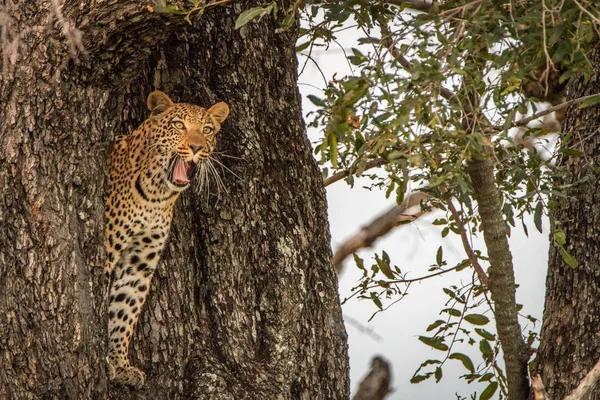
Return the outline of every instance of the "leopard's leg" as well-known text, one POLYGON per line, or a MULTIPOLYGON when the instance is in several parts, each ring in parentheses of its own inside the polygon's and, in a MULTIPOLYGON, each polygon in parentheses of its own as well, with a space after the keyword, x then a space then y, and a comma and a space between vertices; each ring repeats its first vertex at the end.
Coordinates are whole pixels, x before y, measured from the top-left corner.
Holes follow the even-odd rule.
POLYGON ((143 372, 129 364, 128 354, 129 344, 134 332, 134 328, 147 295, 166 237, 165 232, 140 232, 132 238, 127 249, 123 252, 120 262, 116 267, 110 291, 108 332, 109 338, 109 354, 108 358, 110 377, 114 381, 139 389, 144 385, 145 377, 143 372))
POLYGON ((104 273, 108 279, 119 261, 121 252, 127 245, 126 241, 127 237, 121 233, 124 222, 120 212, 118 214, 119 209, 125 205, 122 196, 123 187, 128 183, 130 167, 129 147, 128 142, 129 135, 116 135, 113 148, 111 152, 108 170, 108 196, 106 199, 107 209, 105 213, 105 247, 106 255, 104 273))

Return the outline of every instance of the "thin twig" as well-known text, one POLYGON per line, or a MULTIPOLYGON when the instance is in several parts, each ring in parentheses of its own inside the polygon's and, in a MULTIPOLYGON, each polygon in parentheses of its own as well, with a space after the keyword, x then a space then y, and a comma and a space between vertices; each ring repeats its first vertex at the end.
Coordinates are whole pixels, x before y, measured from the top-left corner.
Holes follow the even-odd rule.
MULTIPOLYGON (((324 180, 324 186, 326 187, 352 174, 356 171, 356 168, 348 168, 348 169, 338 172, 329 177, 324 180)), ((367 162, 363 172, 370 169, 386 164, 388 162, 385 160, 380 158, 373 160, 367 162)))
POLYGON ((448 199, 446 203, 452 215, 459 230, 464 249, 468 257, 471 264, 475 270, 481 283, 487 287, 488 285, 488 277, 478 261, 478 257, 472 249, 469 242, 466 231, 465 227, 451 199, 448 199))
POLYGON ((425 280, 434 277, 439 276, 452 271, 456 270, 465 264, 462 263, 447 269, 441 270, 431 274, 422 276, 417 278, 405 279, 390 280, 384 281, 380 281, 386 284, 409 283, 413 283, 425 280))
MULTIPOLYGON (((343 300, 342 305, 346 303, 349 300, 361 294, 365 291, 372 290, 370 289, 380 288, 384 285, 406 284, 407 288, 413 283, 418 282, 454 271, 463 266, 462 263, 450 268, 441 270, 431 274, 409 279, 382 280, 378 280, 376 284, 368 285, 363 292, 363 290, 358 290, 353 293, 348 297, 343 300)), ((403 295, 398 301, 402 299, 405 296, 403 295)), ((395 302, 391 304, 395 304, 395 302)), ((388 306, 386 309, 390 307, 388 306)))

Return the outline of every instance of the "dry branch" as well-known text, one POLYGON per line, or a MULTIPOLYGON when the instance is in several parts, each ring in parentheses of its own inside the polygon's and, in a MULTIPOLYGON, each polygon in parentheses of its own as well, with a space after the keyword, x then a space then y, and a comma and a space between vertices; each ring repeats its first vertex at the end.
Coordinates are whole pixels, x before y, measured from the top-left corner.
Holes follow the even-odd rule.
POLYGON ((352 400, 383 400, 390 392, 391 375, 390 371, 390 367, 388 363, 380 357, 376 355, 371 362, 371 370, 367 376, 363 380, 360 384, 358 391, 352 400))
POLYGON ((422 215, 424 211, 420 209, 411 213, 406 213, 409 208, 419 205, 421 201, 429 197, 427 193, 417 192, 410 194, 401 205, 396 205, 376 218, 370 223, 350 238, 337 249, 332 260, 338 274, 341 272, 343 261, 350 255, 362 248, 370 247, 374 241, 383 236, 396 227, 403 221, 411 221, 422 215))

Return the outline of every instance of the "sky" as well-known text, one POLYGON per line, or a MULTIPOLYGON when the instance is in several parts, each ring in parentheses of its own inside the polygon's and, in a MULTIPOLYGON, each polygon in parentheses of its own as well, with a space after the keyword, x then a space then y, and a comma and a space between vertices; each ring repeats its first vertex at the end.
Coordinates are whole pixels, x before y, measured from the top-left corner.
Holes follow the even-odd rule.
MULTIPOLYGON (((393 393, 386 399, 457 399, 455 392, 466 398, 475 391, 479 395, 487 384, 469 384, 457 378, 466 371, 458 360, 448 360, 444 366, 444 376, 437 385, 433 379, 417 384, 411 384, 410 379, 420 364, 427 359, 445 357, 442 352, 429 348, 418 340, 418 335, 427 335, 426 327, 440 317, 439 313, 449 298, 442 289, 450 285, 470 282, 472 271, 469 267, 461 272, 454 272, 412 285, 407 296, 389 309, 368 321, 377 308, 371 301, 353 299, 342 306, 349 340, 350 373, 352 394, 369 370, 372 357, 378 354, 391 363, 393 393), (364 333, 365 328, 375 335, 364 333)), ((442 240, 440 229, 430 223, 443 215, 440 211, 423 216, 410 224, 401 226, 376 242, 373 248, 361 250, 358 254, 369 266, 374 253, 384 250, 389 254, 391 261, 411 278, 426 275, 430 265, 435 263, 437 249, 441 244, 449 267, 466 258, 459 236, 451 234, 442 240)), ((527 223, 530 235, 526 237, 518 223, 509 240, 518 284, 517 302, 524 305, 521 314, 542 318, 549 241, 547 220, 542 234, 536 231, 532 218, 527 223)), ((377 189, 371 191, 363 188, 371 181, 363 178, 356 181, 353 189, 342 180, 327 187, 328 211, 334 251, 348 238, 394 204, 394 199, 385 199, 385 193, 377 189)), ((335 73, 338 78, 351 73, 340 47, 332 47, 327 51, 313 51, 312 56, 327 79, 331 79, 335 73)), ((310 94, 319 96, 324 85, 323 77, 313 63, 309 61, 299 79, 304 115, 315 108, 305 97, 310 94)), ((340 299, 348 298, 359 281, 362 274, 350 257, 345 263, 339 282, 340 299)), ((350 29, 338 35, 339 42, 349 54, 351 47, 357 47, 356 40, 361 34, 350 29)), ((457 345, 456 350, 469 355, 476 364, 478 346, 457 345)), ((316 143, 322 134, 318 129, 310 128, 308 132, 311 142, 316 143)), ((475 237, 472 246, 486 254, 482 237, 475 237)), ((539 332, 539 322, 535 327, 530 324, 526 328, 539 332)), ((299 54, 300 69, 306 59, 299 54)), ((521 319, 521 327, 526 326, 526 319, 521 319)))

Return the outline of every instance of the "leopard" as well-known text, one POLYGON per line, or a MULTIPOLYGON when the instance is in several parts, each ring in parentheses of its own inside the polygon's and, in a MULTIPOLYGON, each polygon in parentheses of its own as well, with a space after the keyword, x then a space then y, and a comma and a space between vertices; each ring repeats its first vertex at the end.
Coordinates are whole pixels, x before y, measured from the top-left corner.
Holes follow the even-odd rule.
POLYGON ((216 136, 229 113, 229 106, 224 102, 220 102, 207 109, 189 103, 175 103, 162 91, 154 91, 147 97, 147 106, 151 114, 132 134, 116 136, 109 159, 108 170, 108 189, 106 193, 105 234, 105 249, 106 257, 104 272, 108 282, 108 354, 107 359, 109 380, 136 389, 142 389, 146 380, 144 372, 129 363, 129 346, 163 249, 171 228, 174 206, 177 199, 190 185, 193 180, 204 178, 197 173, 215 151, 216 136))

